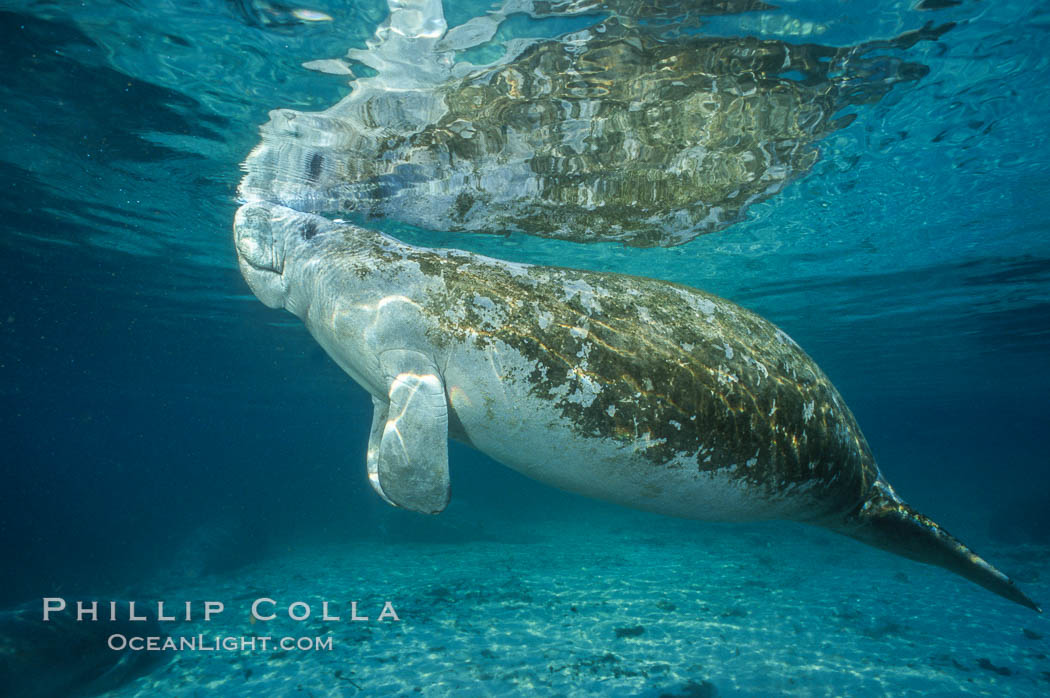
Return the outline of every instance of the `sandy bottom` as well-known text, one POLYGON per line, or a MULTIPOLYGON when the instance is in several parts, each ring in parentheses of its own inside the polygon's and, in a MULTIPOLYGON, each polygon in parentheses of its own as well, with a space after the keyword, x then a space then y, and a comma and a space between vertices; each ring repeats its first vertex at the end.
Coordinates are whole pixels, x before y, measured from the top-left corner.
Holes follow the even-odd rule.
MULTIPOLYGON (((383 537, 346 544, 289 549, 224 576, 203 577, 161 590, 168 599, 222 600, 227 610, 209 622, 164 623, 169 636, 250 637, 330 639, 332 648, 168 652, 159 668, 110 694, 115 696, 196 695, 534 695, 713 696, 1050 695, 1050 625, 1045 618, 939 570, 900 559, 825 532, 794 524, 712 525, 629 513, 584 521, 555 518, 532 522, 524 529, 452 542, 395 542, 383 537), (278 620, 251 623, 250 606, 260 596, 277 600, 278 620), (287 606, 296 600, 311 605, 311 617, 298 623, 287 619, 287 606), (391 602, 400 620, 376 620, 386 600, 391 602), (369 621, 348 621, 350 600, 369 621), (323 621, 321 603, 326 600, 339 621, 323 621)), ((984 552, 1019 580, 1033 598, 1050 603, 1050 549, 1029 547, 984 552)))

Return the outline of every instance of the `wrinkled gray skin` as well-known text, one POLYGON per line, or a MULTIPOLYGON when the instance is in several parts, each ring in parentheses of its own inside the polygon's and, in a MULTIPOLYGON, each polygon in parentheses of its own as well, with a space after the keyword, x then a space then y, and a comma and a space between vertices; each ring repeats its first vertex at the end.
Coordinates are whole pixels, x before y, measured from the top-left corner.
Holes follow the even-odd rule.
POLYGON ((465 252, 414 247, 378 233, 262 202, 244 204, 236 216, 235 236, 241 271, 256 295, 269 306, 295 313, 335 361, 373 397, 375 411, 367 458, 368 477, 378 493, 391 504, 434 514, 444 509, 449 497, 447 437, 457 438, 523 474, 570 491, 668 515, 711 520, 791 519, 821 525, 923 562, 941 565, 1017 603, 1037 608, 1012 582, 935 524, 903 503, 883 479, 852 415, 821 370, 786 334, 756 315, 725 300, 687 287, 646 278, 510 263, 465 252))

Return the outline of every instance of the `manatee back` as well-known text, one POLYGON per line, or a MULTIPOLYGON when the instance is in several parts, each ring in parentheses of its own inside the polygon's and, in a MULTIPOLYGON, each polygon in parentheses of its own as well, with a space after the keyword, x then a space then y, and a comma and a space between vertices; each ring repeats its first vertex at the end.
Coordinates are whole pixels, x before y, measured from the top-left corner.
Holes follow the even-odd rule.
POLYGON ((424 299, 435 322, 434 335, 492 352, 514 351, 527 366, 529 394, 548 402, 581 438, 610 440, 643 447, 644 458, 654 466, 686 462, 700 473, 716 473, 765 498, 804 497, 810 501, 806 509, 812 519, 843 514, 853 509, 879 475, 873 457, 856 421, 827 377, 794 341, 771 323, 726 300, 686 287, 651 279, 557 268, 512 265, 469 254, 454 255, 418 250, 408 258, 444 281, 443 290, 424 299))

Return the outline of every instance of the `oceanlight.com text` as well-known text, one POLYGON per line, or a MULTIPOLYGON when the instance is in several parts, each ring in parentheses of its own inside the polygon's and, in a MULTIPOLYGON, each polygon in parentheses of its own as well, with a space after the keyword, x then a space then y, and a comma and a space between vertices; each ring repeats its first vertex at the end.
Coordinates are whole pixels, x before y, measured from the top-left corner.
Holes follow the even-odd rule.
POLYGON ((208 652, 231 651, 263 651, 277 649, 288 651, 331 651, 333 647, 333 638, 329 636, 313 637, 304 636, 296 637, 287 636, 278 638, 267 636, 207 636, 202 634, 193 636, 126 636, 122 634, 113 634, 108 637, 107 644, 110 649, 116 651, 203 651, 208 652))

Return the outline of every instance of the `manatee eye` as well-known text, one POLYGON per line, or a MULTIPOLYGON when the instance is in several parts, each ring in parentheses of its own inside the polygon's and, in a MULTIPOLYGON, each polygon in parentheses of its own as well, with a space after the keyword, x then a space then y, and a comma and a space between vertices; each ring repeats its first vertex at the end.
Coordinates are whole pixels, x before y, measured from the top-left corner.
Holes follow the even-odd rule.
POLYGON ((312 221, 308 221, 303 227, 300 233, 303 240, 310 240, 318 234, 318 228, 316 223, 312 221))
POLYGON ((325 158, 319 153, 314 153, 309 160, 307 171, 307 179, 308 183, 314 184, 318 182, 320 177, 325 158))

